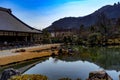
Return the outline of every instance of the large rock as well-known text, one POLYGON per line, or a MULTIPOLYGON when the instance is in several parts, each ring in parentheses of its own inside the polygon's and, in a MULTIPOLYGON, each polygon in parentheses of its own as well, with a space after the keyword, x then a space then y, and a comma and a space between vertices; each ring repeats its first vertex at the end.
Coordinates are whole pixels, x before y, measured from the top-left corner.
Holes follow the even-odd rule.
POLYGON ((89 74, 89 78, 86 80, 114 80, 104 71, 93 71, 95 72, 90 72, 89 74))
POLYGON ((7 80, 11 77, 15 75, 20 75, 20 72, 19 71, 12 68, 8 68, 10 69, 5 69, 2 73, 1 79, 0 80, 7 80))

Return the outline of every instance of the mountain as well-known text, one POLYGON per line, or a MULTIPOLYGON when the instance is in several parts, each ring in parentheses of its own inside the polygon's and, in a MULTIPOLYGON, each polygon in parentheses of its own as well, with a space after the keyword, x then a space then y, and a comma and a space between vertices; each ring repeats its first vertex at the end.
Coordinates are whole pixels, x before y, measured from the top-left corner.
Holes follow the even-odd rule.
POLYGON ((88 27, 92 25, 95 25, 102 20, 100 19, 105 17, 104 16, 106 17, 106 20, 111 20, 113 24, 114 22, 115 24, 116 19, 120 18, 120 5, 119 1, 116 5, 116 3, 113 5, 108 5, 104 6, 101 8, 97 10, 93 13, 83 17, 66 17, 58 20, 52 23, 53 24, 46 28, 48 30, 54 30, 69 29, 76 29, 80 28, 81 25, 85 25, 83 26, 88 27))

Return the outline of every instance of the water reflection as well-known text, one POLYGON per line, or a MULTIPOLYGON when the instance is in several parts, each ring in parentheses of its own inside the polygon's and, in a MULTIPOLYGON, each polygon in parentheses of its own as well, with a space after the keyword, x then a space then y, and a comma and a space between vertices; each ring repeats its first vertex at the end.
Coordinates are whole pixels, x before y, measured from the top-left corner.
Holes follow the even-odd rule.
POLYGON ((29 68, 35 65, 35 64, 44 62, 49 59, 49 57, 46 57, 42 58, 38 58, 33 60, 25 61, 20 63, 12 64, 6 66, 0 67, 0 77, 2 73, 5 69, 11 68, 18 69, 16 70, 20 71, 20 73, 22 73, 26 71, 27 69, 28 71, 28 67, 29 68))
POLYGON ((119 80, 120 71, 117 72, 116 70, 106 70, 106 71, 113 79, 114 80, 119 80))
POLYGON ((113 79, 114 80, 119 80, 118 77, 120 73, 120 66, 119 68, 120 62, 120 49, 118 48, 112 49, 114 48, 91 48, 87 49, 81 48, 81 50, 77 53, 71 56, 66 55, 62 56, 59 56, 55 58, 50 57, 49 59, 43 62, 38 64, 31 68, 27 71, 26 70, 25 74, 42 74, 48 76, 49 79, 52 80, 56 80, 62 77, 62 78, 64 77, 68 77, 74 80, 78 78, 82 78, 80 79, 85 80, 88 76, 90 71, 105 70, 113 79))
POLYGON ((81 61, 81 60, 74 62, 67 62, 60 60, 57 59, 57 62, 55 57, 55 59, 53 58, 48 58, 50 59, 42 63, 38 64, 27 71, 26 70, 25 74, 42 74, 48 76, 50 80, 56 80, 62 77, 68 77, 73 79, 74 80, 78 78, 82 78, 82 80, 84 80, 88 77, 89 73, 89 72, 98 70, 102 70, 103 69, 93 63, 91 63, 87 61, 81 61))

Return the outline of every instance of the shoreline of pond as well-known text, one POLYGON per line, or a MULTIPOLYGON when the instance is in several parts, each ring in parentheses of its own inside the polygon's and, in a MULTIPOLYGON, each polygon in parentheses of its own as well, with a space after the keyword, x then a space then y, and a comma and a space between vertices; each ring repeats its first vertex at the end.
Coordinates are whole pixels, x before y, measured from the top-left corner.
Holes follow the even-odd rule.
MULTIPOLYGON (((8 54, 8 56, 0 56, 0 67, 12 64, 16 64, 17 63, 31 60, 44 57, 48 57, 52 55, 53 51, 52 52, 51 47, 58 47, 62 44, 49 44, 45 45, 42 45, 31 47, 16 49, 10 50, 6 50, 3 52, 7 52, 5 53, 10 52, 13 54, 14 54, 16 55, 12 55, 8 54), (26 50, 22 52, 20 52, 18 51, 21 50, 26 50)), ((57 54, 58 50, 55 50, 54 53, 57 54)), ((0 52, 1 54, 3 51, 0 52)))

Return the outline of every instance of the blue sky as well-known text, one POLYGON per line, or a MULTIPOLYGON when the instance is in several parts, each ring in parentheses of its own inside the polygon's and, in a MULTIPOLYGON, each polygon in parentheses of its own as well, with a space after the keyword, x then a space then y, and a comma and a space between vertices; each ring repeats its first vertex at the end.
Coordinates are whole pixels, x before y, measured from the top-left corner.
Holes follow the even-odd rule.
POLYGON ((115 3, 119 2, 120 0, 0 0, 0 6, 3 7, 12 9, 12 13, 17 17, 29 25, 33 27, 38 29, 42 29, 49 26, 53 22, 61 18, 66 17, 78 17, 87 15, 92 13, 96 10, 102 7, 102 6, 109 5, 113 5, 115 3))

